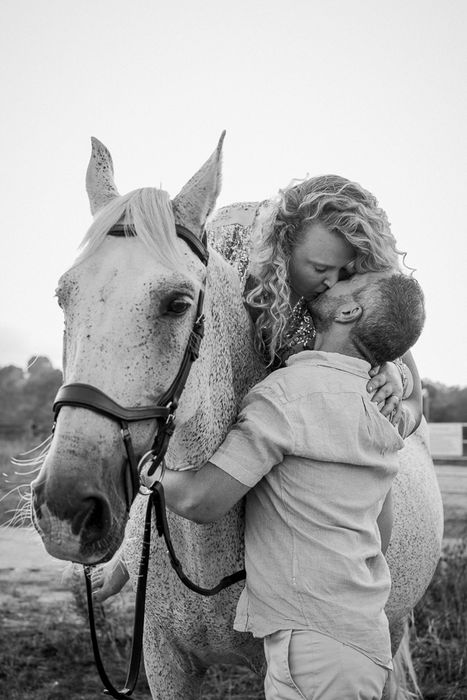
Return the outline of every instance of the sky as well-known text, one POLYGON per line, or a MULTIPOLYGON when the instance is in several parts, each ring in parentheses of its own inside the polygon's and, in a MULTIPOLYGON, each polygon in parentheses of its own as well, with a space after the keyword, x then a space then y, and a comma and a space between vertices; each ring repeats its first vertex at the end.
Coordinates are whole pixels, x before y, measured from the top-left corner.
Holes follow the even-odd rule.
POLYGON ((463 0, 353 0, 234 0, 2 0, 0 4, 0 80, 2 103, 0 190, 3 197, 0 254, 0 367, 11 363, 24 368, 35 354, 47 355, 60 368, 63 318, 54 297, 57 280, 74 259, 83 236, 92 221, 84 183, 92 135, 106 144, 113 156, 117 186, 121 194, 141 186, 163 187, 173 197, 213 151, 225 128, 223 187, 217 204, 266 199, 295 178, 334 172, 356 181, 375 194, 388 215, 396 237, 425 292, 427 313, 425 331, 412 352, 422 377, 449 385, 467 386, 467 325, 465 271, 467 260, 467 218, 464 213, 467 196, 467 3, 463 0))

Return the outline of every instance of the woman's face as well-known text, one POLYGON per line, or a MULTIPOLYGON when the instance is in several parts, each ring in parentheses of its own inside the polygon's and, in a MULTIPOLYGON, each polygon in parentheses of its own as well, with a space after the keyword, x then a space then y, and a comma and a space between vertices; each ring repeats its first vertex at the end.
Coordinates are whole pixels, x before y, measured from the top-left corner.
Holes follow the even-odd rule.
POLYGON ((345 239, 341 234, 333 232, 319 222, 313 222, 304 228, 300 240, 293 250, 289 262, 288 271, 289 283, 292 291, 291 300, 294 304, 301 296, 310 301, 332 286, 340 279, 343 269, 355 259, 355 250, 345 239))

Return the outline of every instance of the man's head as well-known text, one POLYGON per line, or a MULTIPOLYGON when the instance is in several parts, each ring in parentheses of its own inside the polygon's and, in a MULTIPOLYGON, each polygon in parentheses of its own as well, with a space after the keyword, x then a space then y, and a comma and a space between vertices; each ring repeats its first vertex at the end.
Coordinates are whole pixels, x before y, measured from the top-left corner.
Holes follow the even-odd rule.
POLYGON ((347 280, 336 283, 332 288, 318 297, 310 306, 317 332, 317 349, 329 350, 349 354, 355 354, 368 360, 373 366, 402 356, 417 340, 422 330, 425 320, 424 297, 420 286, 415 279, 400 273, 379 272, 356 275, 347 280), (342 350, 337 349, 340 343, 342 350))

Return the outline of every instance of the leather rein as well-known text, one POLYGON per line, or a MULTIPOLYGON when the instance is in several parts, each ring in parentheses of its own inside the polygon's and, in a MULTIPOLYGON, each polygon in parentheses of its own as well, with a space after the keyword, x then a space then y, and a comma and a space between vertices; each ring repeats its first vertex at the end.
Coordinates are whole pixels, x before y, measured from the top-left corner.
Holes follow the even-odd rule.
MULTIPOLYGON (((167 520, 163 487, 161 481, 165 467, 164 458, 171 438, 175 429, 175 414, 193 362, 198 358, 200 345, 204 334, 204 287, 199 292, 195 320, 177 374, 157 405, 127 408, 121 406, 99 389, 88 384, 78 383, 65 384, 59 389, 53 405, 55 425, 62 406, 85 408, 105 416, 119 423, 129 465, 125 481, 126 504, 128 512, 138 492, 148 496, 137 584, 131 653, 124 687, 119 690, 112 684, 104 668, 98 645, 92 596, 92 566, 84 566, 90 632, 96 666, 105 688, 103 692, 114 698, 121 699, 130 697, 134 691, 138 678, 142 652, 146 590, 150 548, 152 512, 154 508, 158 536, 164 538, 171 565, 182 583, 191 590, 203 596, 211 596, 246 577, 243 569, 223 578, 212 588, 201 588, 187 577, 174 551, 167 520), (137 461, 128 424, 133 422, 156 419, 157 428, 151 449, 137 461), (160 472, 159 478, 153 477, 159 466, 160 472)), ((209 257, 204 233, 202 240, 188 229, 177 224, 176 232, 207 267, 209 257)), ((115 224, 106 235, 117 236, 136 236, 136 230, 131 226, 115 224)))

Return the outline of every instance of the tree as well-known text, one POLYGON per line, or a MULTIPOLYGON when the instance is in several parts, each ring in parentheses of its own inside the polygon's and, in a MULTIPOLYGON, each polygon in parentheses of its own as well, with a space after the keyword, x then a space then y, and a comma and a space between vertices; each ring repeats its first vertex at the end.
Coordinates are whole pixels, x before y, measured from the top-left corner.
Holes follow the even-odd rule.
POLYGON ((429 422, 454 422, 467 423, 467 387, 451 387, 435 382, 428 380, 423 380, 423 385, 428 394, 429 400, 429 422))
POLYGON ((12 365, 0 368, 0 427, 3 434, 16 433, 30 433, 42 439, 50 433, 53 421, 52 408, 54 398, 62 381, 62 374, 60 370, 54 369, 49 359, 42 356, 31 359, 26 372, 19 368, 12 365))

